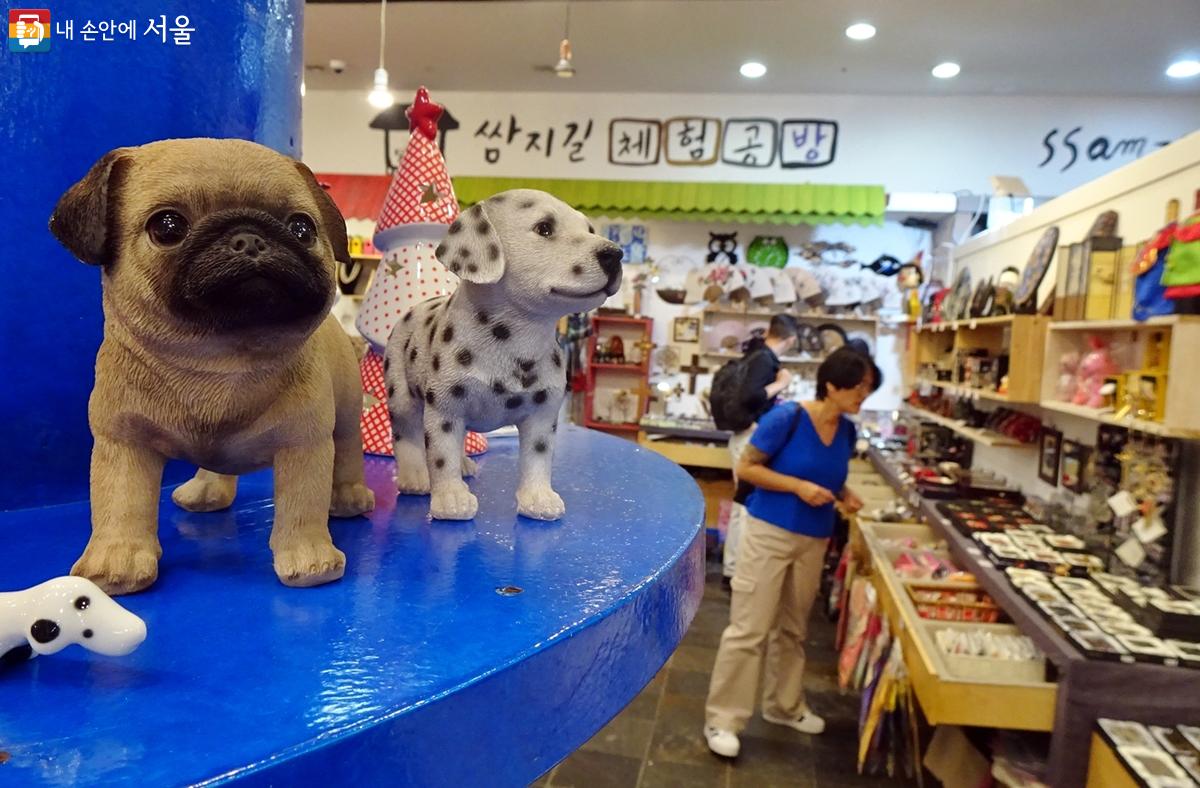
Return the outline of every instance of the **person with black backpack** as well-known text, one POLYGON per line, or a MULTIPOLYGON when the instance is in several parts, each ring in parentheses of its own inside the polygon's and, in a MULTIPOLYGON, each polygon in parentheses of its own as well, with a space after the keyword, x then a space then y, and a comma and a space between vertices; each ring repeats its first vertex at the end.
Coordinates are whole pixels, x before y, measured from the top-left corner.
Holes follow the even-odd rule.
MULTIPOLYGON (((782 314, 772 316, 765 339, 751 340, 743 357, 726 363, 715 373, 710 394, 710 405, 716 427, 734 432, 728 443, 733 469, 737 466, 741 454, 749 442, 759 417, 772 408, 778 395, 788 387, 792 374, 781 366, 780 357, 796 346, 798 330, 795 318, 782 314)), ((723 575, 731 579, 735 573, 737 550, 745 515, 743 503, 735 498, 730 510, 723 554, 723 575)))

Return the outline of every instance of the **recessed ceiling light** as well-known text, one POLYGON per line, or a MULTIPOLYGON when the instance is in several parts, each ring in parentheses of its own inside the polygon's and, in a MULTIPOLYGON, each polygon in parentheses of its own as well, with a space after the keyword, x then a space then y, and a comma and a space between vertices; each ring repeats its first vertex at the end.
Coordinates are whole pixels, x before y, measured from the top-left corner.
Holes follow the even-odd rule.
POLYGON ((845 31, 845 35, 854 40, 867 40, 873 38, 876 34, 876 28, 871 24, 864 22, 861 22, 850 25, 845 31))
POLYGON ((764 76, 767 71, 767 67, 763 64, 755 61, 751 61, 743 64, 740 68, 741 75, 747 78, 756 79, 764 76))
POLYGON ((1200 75, 1200 61, 1196 60, 1181 60, 1173 63, 1166 69, 1165 74, 1169 77, 1179 79, 1191 78, 1200 75))
POLYGON ((934 67, 931 72, 934 77, 941 79, 948 79, 957 76, 961 70, 959 64, 952 62, 943 62, 934 67))

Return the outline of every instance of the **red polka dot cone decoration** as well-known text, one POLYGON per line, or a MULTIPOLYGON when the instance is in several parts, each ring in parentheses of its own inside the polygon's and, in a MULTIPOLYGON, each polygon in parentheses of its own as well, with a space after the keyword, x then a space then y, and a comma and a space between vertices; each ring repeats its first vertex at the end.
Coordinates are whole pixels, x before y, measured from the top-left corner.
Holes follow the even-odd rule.
MULTIPOLYGON (((359 364, 364 394, 362 425, 364 449, 368 454, 392 455, 392 427, 387 407, 382 354, 393 327, 408 310, 420 302, 453 292, 459 280, 435 259, 434 250, 446 234, 447 228, 457 217, 460 209, 442 156, 437 144, 437 123, 443 111, 441 106, 432 102, 426 89, 421 87, 407 113, 411 131, 404 157, 390 185, 377 222, 373 243, 382 258, 356 318, 356 327, 372 348, 359 364)), ((482 453, 488 445, 484 436, 468 432, 465 445, 468 454, 482 453)))

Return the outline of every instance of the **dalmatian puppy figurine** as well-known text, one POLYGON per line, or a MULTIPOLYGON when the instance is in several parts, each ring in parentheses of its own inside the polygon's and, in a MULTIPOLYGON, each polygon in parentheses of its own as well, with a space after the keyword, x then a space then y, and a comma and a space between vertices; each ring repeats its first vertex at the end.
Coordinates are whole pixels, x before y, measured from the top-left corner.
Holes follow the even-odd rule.
POLYGON ((109 656, 122 656, 135 650, 146 638, 146 625, 141 619, 123 608, 91 581, 82 577, 66 576, 53 579, 25 590, 0 594, 0 667, 10 666, 38 655, 53 654, 72 644, 78 644, 94 652, 109 656))
POLYGON ((620 288, 622 248, 597 235, 585 216, 546 192, 514 189, 495 195, 465 211, 449 228, 445 240, 436 248, 437 259, 462 280, 454 294, 417 304, 396 323, 385 351, 385 373, 394 437, 398 490, 408 494, 431 494, 431 515, 439 519, 462 520, 474 518, 478 502, 462 479, 473 474, 476 465, 461 454, 466 429, 484 432, 515 423, 520 436, 517 507, 520 514, 549 521, 563 516, 565 504, 551 486, 551 467, 558 412, 565 393, 565 365, 554 331, 559 317, 596 308, 620 288))

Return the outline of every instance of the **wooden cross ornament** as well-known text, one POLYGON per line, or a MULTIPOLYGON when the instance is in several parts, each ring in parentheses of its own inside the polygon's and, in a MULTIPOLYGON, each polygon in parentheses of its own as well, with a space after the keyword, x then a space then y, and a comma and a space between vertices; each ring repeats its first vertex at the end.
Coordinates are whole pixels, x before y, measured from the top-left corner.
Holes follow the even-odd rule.
POLYGON ((692 353, 692 360, 690 365, 680 367, 679 371, 689 375, 689 394, 696 394, 696 382, 698 375, 708 373, 709 367, 703 367, 699 365, 699 355, 692 353))

